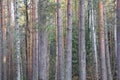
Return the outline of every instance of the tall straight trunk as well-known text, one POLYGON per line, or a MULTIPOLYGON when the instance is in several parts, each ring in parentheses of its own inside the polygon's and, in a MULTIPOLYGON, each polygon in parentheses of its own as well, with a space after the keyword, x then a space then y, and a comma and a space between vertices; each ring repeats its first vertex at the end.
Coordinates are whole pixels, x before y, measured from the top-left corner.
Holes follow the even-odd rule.
POLYGON ((118 74, 117 72, 118 77, 117 75, 118 79, 119 80, 120 80, 120 35, 119 37, 120 33, 120 0, 117 0, 117 70, 118 74))
POLYGON ((7 16, 8 20, 7 21, 7 27, 8 25, 7 30, 7 34, 6 32, 7 36, 7 45, 8 53, 7 57, 8 61, 8 69, 7 67, 8 72, 8 76, 7 80, 13 80, 13 76, 11 75, 13 75, 12 64, 12 49, 13 51, 12 46, 12 40, 11 27, 11 21, 12 23, 11 18, 11 1, 9 0, 7 0, 7 14, 8 12, 7 16))
POLYGON ((104 26, 105 31, 104 29, 105 35, 105 50, 106 56, 106 60, 107 74, 108 80, 113 80, 112 75, 111 69, 110 56, 109 48, 109 44, 108 40, 109 42, 108 37, 108 29, 107 24, 106 11, 106 5, 104 0, 104 24, 105 28, 104 26))
POLYGON ((79 52, 79 80, 86 80, 86 55, 85 42, 85 1, 83 0, 79 0, 79 48, 78 46, 79 52))
POLYGON ((6 71, 7 67, 6 69, 6 61, 7 63, 6 58, 6 54, 7 56, 6 52, 7 54, 6 49, 6 26, 7 28, 6 24, 5 15, 6 17, 5 11, 6 13, 5 8, 6 0, 4 0, 3 3, 2 7, 3 5, 2 10, 3 14, 2 18, 3 16, 2 21, 3 23, 2 24, 3 38, 3 58, 2 56, 3 60, 3 70, 2 68, 3 72, 3 77, 2 75, 3 79, 4 80, 8 79, 7 78, 6 75, 7 77, 6 71))
POLYGON ((21 62, 22 64, 21 59, 20 46, 20 29, 18 21, 19 17, 18 13, 19 15, 18 10, 18 6, 19 8, 18 3, 19 3, 18 0, 15 0, 14 3, 15 13, 14 11, 15 17, 15 29, 16 33, 16 37, 15 41, 16 39, 15 43, 16 51, 15 50, 16 56, 17 67, 16 70, 17 68, 16 72, 17 76, 16 80, 21 80, 21 62))
MULTIPOLYGON (((55 28, 56 36, 55 34, 56 38, 56 57, 55 66, 56 64, 55 68, 56 66, 55 73, 55 80, 58 80, 58 66, 59 68, 58 63, 58 36, 57 32, 58 34, 57 29, 58 31, 57 24, 57 14, 56 12, 54 18, 55 24, 55 28)), ((55 4, 56 2, 58 0, 55 0, 55 4)))
POLYGON ((33 15, 32 13, 33 17, 33 21, 35 21, 33 24, 34 29, 33 30, 33 49, 32 47, 33 51, 32 49, 33 53, 33 70, 32 77, 33 75, 32 80, 38 80, 38 29, 34 28, 36 27, 35 24, 36 23, 38 22, 34 20, 36 19, 34 18, 37 18, 37 15, 34 13, 37 13, 37 7, 34 5, 38 5, 36 4, 37 3, 37 0, 36 3, 35 2, 34 0, 32 0, 33 4, 33 13, 32 11, 33 15))
POLYGON ((104 36, 105 38, 104 33, 104 22, 103 9, 103 3, 101 0, 98 5, 99 11, 99 29, 98 27, 99 31, 99 42, 100 54, 100 58, 101 72, 101 79, 103 80, 107 80, 107 74, 106 65, 105 52, 105 41, 104 36))
POLYGON ((64 59, 63 55, 64 57, 63 52, 63 34, 62 29, 63 31, 62 24, 62 13, 61 6, 62 0, 57 0, 57 2, 60 6, 61 7, 57 8, 57 28, 58 40, 57 38, 58 42, 57 40, 58 44, 57 43, 58 49, 57 47, 58 51, 58 77, 57 75, 58 78, 56 79, 60 80, 64 80, 64 59))
POLYGON ((7 1, 5 0, 3 2, 3 24, 2 28, 3 32, 3 80, 7 80, 7 39, 6 41, 7 37, 6 38, 7 34, 6 36, 7 29, 7 21, 5 19, 7 15, 5 13, 6 11, 7 13, 5 4, 7 4, 7 1))
POLYGON ((66 48, 66 80, 72 80, 72 0, 67 0, 67 39, 66 43, 67 41, 66 48))
POLYGON ((50 70, 49 72, 50 67, 49 69, 50 65, 50 46, 48 46, 47 53, 47 58, 46 56, 47 62, 46 61, 47 65, 46 68, 47 70, 46 72, 47 76, 46 80, 49 80, 49 74, 50 70))
POLYGON ((2 43, 3 38, 2 33, 2 0, 0 0, 0 80, 2 80, 2 51, 3 47, 2 49, 2 45, 3 41, 2 43))
POLYGON ((28 15, 28 0, 23 1, 26 3, 24 3, 25 5, 25 21, 26 19, 25 26, 25 49, 26 47, 25 51, 26 57, 25 55, 26 61, 26 75, 25 76, 27 77, 25 78, 29 80, 30 76, 28 75, 30 75, 29 70, 29 25, 28 21, 29 23, 28 17, 29 13, 28 15))
POLYGON ((38 29, 34 30, 34 34, 33 47, 33 79, 31 80, 38 80, 38 30, 36 30, 38 29))
POLYGON ((46 10, 47 0, 43 1, 44 0, 39 0, 38 5, 38 19, 39 33, 39 80, 47 80, 47 74, 46 76, 47 68, 46 70, 47 63, 46 65, 47 60, 46 62, 47 52, 47 36, 46 21, 46 10))
POLYGON ((117 3, 116 5, 117 1, 118 0, 114 0, 114 22, 115 20, 114 25, 114 40, 115 52, 115 57, 117 57, 117 16, 116 18, 117 14, 115 13, 117 13, 116 9, 117 11, 117 3))
POLYGON ((94 13, 93 4, 93 0, 89 0, 88 6, 89 8, 89 26, 91 34, 90 35, 91 40, 92 44, 92 49, 94 61, 94 74, 95 80, 98 80, 99 79, 98 74, 99 76, 98 69, 98 59, 97 50, 96 37, 96 33, 95 22, 94 18, 95 20, 94 16, 96 16, 94 13))

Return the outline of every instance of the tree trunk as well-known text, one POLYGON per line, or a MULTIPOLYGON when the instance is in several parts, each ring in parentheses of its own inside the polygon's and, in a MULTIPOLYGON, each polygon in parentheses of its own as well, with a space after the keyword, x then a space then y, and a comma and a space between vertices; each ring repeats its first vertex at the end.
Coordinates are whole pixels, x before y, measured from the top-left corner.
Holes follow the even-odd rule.
POLYGON ((33 80, 38 80, 38 30, 36 30, 38 29, 34 30, 34 34, 33 47, 33 80))
POLYGON ((112 75, 111 69, 110 56, 109 48, 109 44, 108 40, 109 42, 108 37, 108 28, 107 24, 106 11, 106 5, 104 0, 104 24, 105 28, 104 26, 105 31, 104 29, 105 35, 105 50, 106 56, 105 54, 106 58, 106 61, 107 73, 108 80, 113 80, 112 75))
POLYGON ((66 43, 67 41, 66 48, 66 80, 72 80, 72 0, 67 0, 67 39, 66 43))
POLYGON ((2 0, 0 0, 0 80, 2 80, 2 48, 3 50, 2 46, 3 47, 2 45, 3 41, 2 28, 2 0))
POLYGON ((38 23, 39 29, 39 80, 47 80, 47 79, 46 71, 47 73, 46 65, 47 67, 46 61, 47 63, 46 59, 47 55, 47 36, 46 21, 46 9, 47 1, 39 0, 38 5, 38 21, 39 25, 38 23))
POLYGON ((79 0, 79 49, 78 47, 79 51, 79 80, 86 80, 86 55, 85 42, 85 1, 83 0, 79 0))
POLYGON ((89 0, 88 4, 89 10, 89 22, 90 34, 91 32, 90 36, 92 44, 92 49, 94 61, 94 79, 97 80, 99 79, 98 74, 99 76, 98 71, 98 59, 97 50, 96 37, 96 33, 95 22, 94 18, 95 20, 94 16, 97 16, 94 14, 93 5, 93 0, 89 0))
POLYGON ((105 53, 105 41, 104 36, 105 38, 104 33, 104 23, 103 10, 103 3, 104 2, 100 1, 98 6, 99 10, 99 41, 100 55, 100 61, 101 65, 100 63, 101 67, 101 79, 103 80, 107 80, 107 73, 106 66, 105 53))
POLYGON ((37 11, 37 7, 34 5, 37 5, 37 1, 36 0, 36 4, 34 0, 32 0, 33 2, 33 13, 32 11, 33 15, 33 21, 35 21, 35 22, 33 24, 34 29, 33 30, 33 51, 32 49, 33 53, 33 72, 32 77, 33 75, 32 80, 38 80, 38 69, 39 71, 38 66, 39 68, 38 63, 38 49, 39 51, 38 46, 38 30, 35 25, 35 23, 36 23, 38 22, 34 20, 36 19, 34 18, 37 18, 37 14, 36 16, 37 11))
POLYGON ((21 59, 20 46, 20 29, 18 21, 19 17, 18 12, 18 6, 19 8, 18 3, 19 3, 18 0, 15 0, 14 3, 15 13, 14 11, 15 17, 15 25, 16 37, 15 41, 16 40, 15 42, 16 52, 15 51, 16 55, 16 58, 17 62, 16 60, 17 64, 17 71, 16 69, 17 79, 15 80, 21 80, 21 63, 22 65, 21 59))
POLYGON ((58 50, 58 74, 57 78, 58 76, 57 80, 64 80, 64 61, 63 48, 63 34, 62 29, 63 31, 62 26, 62 13, 61 6, 62 0, 57 0, 57 2, 60 6, 61 7, 57 8, 57 28, 58 40, 57 38, 58 42, 57 40, 58 44, 57 43, 58 49, 57 47, 58 50))
POLYGON ((120 0, 117 0, 117 70, 118 74, 117 72, 118 76, 118 80, 120 80, 120 0))

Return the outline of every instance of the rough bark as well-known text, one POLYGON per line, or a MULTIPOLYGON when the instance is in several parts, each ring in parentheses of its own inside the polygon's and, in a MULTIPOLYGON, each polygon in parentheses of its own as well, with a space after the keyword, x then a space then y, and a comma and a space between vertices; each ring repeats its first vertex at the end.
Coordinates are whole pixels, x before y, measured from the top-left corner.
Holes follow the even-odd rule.
POLYGON ((17 68, 16 73, 17 75, 16 80, 21 80, 21 63, 22 65, 21 59, 20 46, 20 29, 18 21, 19 17, 18 12, 18 6, 19 8, 18 3, 19 3, 18 0, 16 0, 14 1, 14 5, 15 13, 14 11, 15 17, 15 25, 16 37, 15 41, 16 40, 15 42, 16 52, 15 51, 16 55, 16 58, 17 66, 16 70, 17 68))
POLYGON ((83 0, 79 0, 79 49, 78 47, 79 51, 79 80, 86 80, 86 55, 85 42, 85 1, 83 0))

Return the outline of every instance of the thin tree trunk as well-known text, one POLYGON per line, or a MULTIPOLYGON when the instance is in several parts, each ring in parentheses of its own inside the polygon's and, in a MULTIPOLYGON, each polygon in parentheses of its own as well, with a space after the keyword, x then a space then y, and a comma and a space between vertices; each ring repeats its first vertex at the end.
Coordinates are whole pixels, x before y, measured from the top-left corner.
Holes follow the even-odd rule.
POLYGON ((66 49, 66 80, 72 80, 72 0, 67 0, 67 41, 66 41, 67 43, 66 46, 67 44, 66 49))
POLYGON ((7 34, 6 32, 7 36, 7 45, 8 53, 7 57, 8 59, 7 58, 8 62, 8 76, 7 80, 13 80, 13 76, 11 75, 13 75, 12 66, 12 39, 11 26, 11 21, 12 23, 11 18, 11 1, 9 0, 7 0, 7 13, 8 11, 7 18, 8 16, 7 24, 8 28, 7 29, 7 34))
POLYGON ((117 78, 118 76, 118 80, 120 80, 120 0, 117 0, 117 73, 118 71, 117 76, 118 74, 117 78))
POLYGON ((96 37, 96 32, 95 28, 96 30, 95 26, 95 22, 94 18, 95 20, 94 16, 97 16, 94 14, 93 5, 93 0, 89 0, 89 1, 88 5, 90 6, 88 6, 90 10, 89 11, 89 24, 90 32, 91 32, 90 36, 92 43, 92 49, 94 60, 94 76, 95 80, 98 80, 99 79, 98 74, 99 76, 98 69, 98 59, 97 50, 96 37))
POLYGON ((114 17, 115 21, 114 26, 114 39, 115 51, 115 57, 117 57, 117 17, 116 19, 117 13, 116 15, 117 11, 116 12, 117 8, 117 0, 115 0, 114 3, 114 17))
POLYGON ((33 47, 33 80, 38 80, 38 30, 36 30, 38 29, 34 30, 34 39, 33 42, 34 40, 33 47))
POLYGON ((85 1, 83 0, 79 0, 79 49, 78 47, 79 51, 79 80, 86 80, 86 55, 85 42, 85 1))
POLYGON ((18 0, 16 0, 14 1, 15 15, 15 24, 16 38, 15 46, 16 48, 16 58, 17 62, 16 60, 17 64, 17 68, 16 72, 17 76, 16 80, 21 80, 21 63, 22 65, 21 59, 20 46, 20 29, 18 21, 19 17, 18 12, 18 6, 19 8, 18 4, 18 0))
POLYGON ((104 29, 105 33, 105 48, 106 56, 106 60, 107 74, 108 80, 113 80, 111 69, 110 56, 109 48, 109 44, 108 40, 109 42, 108 37, 108 29, 106 15, 106 5, 104 0, 104 22, 105 28, 104 26, 105 31, 104 29))
POLYGON ((35 21, 33 24, 34 27, 33 32, 33 51, 32 49, 33 53, 33 72, 32 77, 33 75, 32 80, 38 80, 38 69, 39 71, 38 66, 39 68, 38 63, 38 49, 39 51, 38 46, 38 30, 35 25, 35 23, 36 23, 38 22, 34 19, 37 18, 37 13, 36 15, 37 11, 37 7, 34 5, 37 5, 37 1, 36 0, 36 4, 34 0, 32 0, 33 2, 33 13, 32 11, 33 15, 33 21, 35 21))
POLYGON ((28 18, 28 14, 29 16, 28 11, 28 0, 23 1, 25 2, 25 21, 26 19, 25 28, 25 46, 26 50, 25 48, 26 57, 25 55, 26 61, 26 75, 25 75, 27 80, 29 80, 29 73, 30 75, 29 70, 29 42, 28 44, 29 40, 29 35, 28 37, 29 33, 29 26, 28 28, 29 24, 28 21, 29 23, 28 18))
POLYGON ((0 80, 2 80, 2 51, 3 47, 2 49, 2 45, 3 41, 2 43, 3 38, 2 31, 2 0, 0 0, 0 80))
POLYGON ((104 33, 104 23, 103 10, 103 3, 104 2, 100 1, 98 6, 99 10, 99 44, 100 48, 99 46, 100 50, 100 61, 101 65, 100 63, 101 67, 101 79, 103 80, 107 80, 107 73, 106 66, 105 53, 105 41, 104 36, 105 38, 104 33))
MULTIPOLYGON (((63 34, 62 29, 63 31, 62 24, 62 11, 60 6, 58 9, 57 7, 57 28, 58 40, 57 38, 58 42, 57 40, 58 44, 57 43, 58 49, 57 47, 58 51, 58 75, 57 78, 58 76, 57 80, 64 80, 64 59, 63 55, 64 57, 63 52, 63 34)), ((57 0, 57 2, 61 7, 62 0, 57 0)))

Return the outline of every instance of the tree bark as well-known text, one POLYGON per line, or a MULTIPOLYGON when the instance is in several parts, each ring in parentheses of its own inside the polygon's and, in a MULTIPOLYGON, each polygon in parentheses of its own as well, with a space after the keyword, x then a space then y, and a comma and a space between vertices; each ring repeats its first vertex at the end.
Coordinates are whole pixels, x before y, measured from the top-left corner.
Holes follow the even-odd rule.
POLYGON ((47 73, 46 65, 47 67, 46 61, 47 63, 46 59, 47 55, 47 36, 46 21, 46 10, 47 0, 43 1, 44 0, 39 0, 38 7, 38 19, 39 33, 39 80, 47 80, 47 76, 46 71, 47 73))
POLYGON ((79 0, 79 49, 78 47, 79 51, 79 80, 86 80, 86 55, 85 42, 85 1, 83 0, 79 0))
POLYGON ((2 49, 2 45, 3 41, 2 43, 3 38, 2 31, 2 0, 0 0, 0 80, 2 80, 2 52, 3 54, 2 49))
POLYGON ((72 80, 72 0, 67 0, 67 39, 66 43, 67 41, 66 48, 66 80, 72 80))
POLYGON ((107 80, 107 73, 106 66, 105 53, 105 41, 104 36, 105 38, 104 33, 104 22, 103 9, 103 3, 101 0, 98 5, 99 11, 99 29, 98 27, 99 31, 99 44, 100 54, 100 58, 101 72, 101 79, 103 80, 107 80))
POLYGON ((104 29, 105 35, 105 50, 106 56, 105 54, 106 58, 106 61, 107 73, 108 80, 113 80, 111 69, 110 56, 109 48, 109 44, 108 40, 109 42, 108 37, 108 28, 107 24, 106 11, 106 5, 104 0, 104 24, 105 28, 104 26, 105 31, 104 29))
POLYGON ((58 49, 57 47, 58 50, 58 74, 57 78, 58 76, 57 80, 64 80, 64 61, 63 48, 63 34, 62 29, 63 31, 62 26, 62 11, 61 6, 62 0, 57 0, 57 2, 59 5, 59 7, 57 9, 57 28, 58 40, 57 38, 58 42, 57 40, 58 44, 57 43, 58 49))
POLYGON ((117 0, 117 70, 118 74, 117 72, 118 77, 117 75, 118 79, 119 80, 120 80, 120 35, 119 37, 120 33, 120 0, 117 0))
POLYGON ((16 55, 17 68, 16 72, 17 76, 16 80, 21 80, 21 66, 22 62, 21 59, 20 46, 20 29, 18 21, 19 20, 18 9, 19 5, 18 7, 18 0, 15 0, 14 3, 15 13, 14 11, 15 17, 15 26, 16 36, 16 40, 15 38, 16 42, 15 41, 16 53, 15 51, 16 55))

